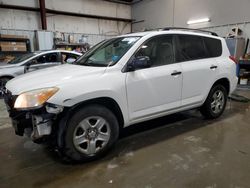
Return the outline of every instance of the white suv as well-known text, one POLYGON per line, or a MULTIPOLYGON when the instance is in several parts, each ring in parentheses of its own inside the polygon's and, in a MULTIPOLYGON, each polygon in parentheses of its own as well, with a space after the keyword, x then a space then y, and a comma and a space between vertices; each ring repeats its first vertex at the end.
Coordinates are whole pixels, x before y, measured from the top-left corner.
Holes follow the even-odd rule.
POLYGON ((216 36, 212 33, 208 33, 170 28, 164 30, 129 34, 113 38, 99 43, 88 52, 74 64, 67 64, 26 74, 7 82, 5 93, 5 101, 17 135, 28 134, 36 143, 48 140, 55 144, 65 156, 77 161, 93 160, 102 155, 113 146, 119 135, 119 130, 130 125, 181 111, 196 108, 200 108, 201 113, 207 118, 217 118, 222 114, 225 108, 227 97, 236 87, 237 82, 235 62, 231 58, 224 39, 216 36))

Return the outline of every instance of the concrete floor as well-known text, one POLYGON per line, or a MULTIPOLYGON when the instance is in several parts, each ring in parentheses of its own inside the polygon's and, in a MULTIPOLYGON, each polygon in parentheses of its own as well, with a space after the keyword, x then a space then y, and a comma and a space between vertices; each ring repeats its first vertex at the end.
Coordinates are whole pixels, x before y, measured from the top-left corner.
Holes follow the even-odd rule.
MULTIPOLYGON (((210 121, 204 120, 200 114, 196 111, 191 111, 177 114, 144 123, 125 129, 122 134, 121 138, 114 149, 104 158, 98 161, 85 164, 62 164, 56 154, 43 146, 34 144, 26 138, 15 136, 12 128, 8 128, 10 123, 1 100, 0 109, 0 188, 11 187, 49 187, 53 188, 58 187, 82 187, 80 188, 89 187, 110 187, 119 188, 123 187, 132 188, 157 188, 162 187, 181 188, 185 187, 190 188, 237 188, 250 187, 250 103, 232 102, 227 108, 223 116, 216 120, 210 121)), ((250 91, 240 93, 250 98, 250 91)))

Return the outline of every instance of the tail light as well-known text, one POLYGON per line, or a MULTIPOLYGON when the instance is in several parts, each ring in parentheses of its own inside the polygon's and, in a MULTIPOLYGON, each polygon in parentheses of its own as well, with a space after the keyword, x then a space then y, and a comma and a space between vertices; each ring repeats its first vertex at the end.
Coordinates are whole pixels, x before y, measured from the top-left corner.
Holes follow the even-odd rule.
POLYGON ((229 56, 229 58, 233 61, 234 61, 235 64, 238 64, 238 62, 234 56, 229 56))

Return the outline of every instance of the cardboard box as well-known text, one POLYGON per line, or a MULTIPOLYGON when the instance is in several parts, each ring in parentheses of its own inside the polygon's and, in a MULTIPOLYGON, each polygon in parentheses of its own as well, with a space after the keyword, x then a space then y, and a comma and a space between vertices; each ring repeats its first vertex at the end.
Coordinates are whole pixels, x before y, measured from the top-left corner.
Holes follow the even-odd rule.
POLYGON ((241 78, 240 81, 240 85, 247 85, 248 81, 248 79, 246 78, 241 78))
POLYGON ((1 33, 0 38, 13 38, 24 39, 28 39, 28 37, 27 36, 17 35, 12 35, 2 34, 1 33))
POLYGON ((24 42, 10 42, 2 41, 1 43, 0 41, 0 45, 17 45, 26 46, 26 43, 24 42))
POLYGON ((7 55, 8 56, 4 56, 0 57, 0 62, 7 63, 9 62, 15 58, 15 56, 7 55))
POLYGON ((0 42, 0 47, 1 51, 27 51, 26 44, 27 43, 21 42, 0 42))
POLYGON ((3 46, 5 47, 1 47, 1 51, 6 52, 12 52, 17 51, 22 52, 27 51, 26 48, 27 47, 19 46, 3 46))

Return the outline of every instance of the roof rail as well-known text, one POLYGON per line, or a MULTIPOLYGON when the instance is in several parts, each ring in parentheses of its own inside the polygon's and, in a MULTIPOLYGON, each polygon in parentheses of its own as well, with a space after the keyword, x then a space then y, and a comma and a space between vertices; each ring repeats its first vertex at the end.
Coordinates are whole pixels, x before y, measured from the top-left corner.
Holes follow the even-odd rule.
POLYGON ((217 33, 209 31, 197 29, 186 28, 178 27, 168 27, 160 29, 164 31, 171 30, 183 30, 194 31, 198 32, 209 33, 214 36, 218 36, 217 33))

